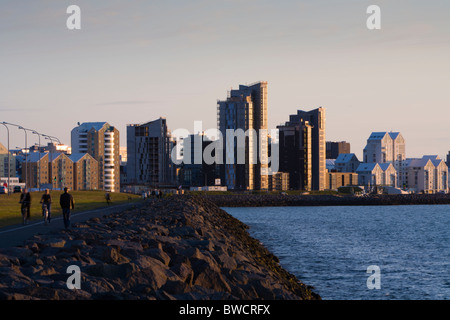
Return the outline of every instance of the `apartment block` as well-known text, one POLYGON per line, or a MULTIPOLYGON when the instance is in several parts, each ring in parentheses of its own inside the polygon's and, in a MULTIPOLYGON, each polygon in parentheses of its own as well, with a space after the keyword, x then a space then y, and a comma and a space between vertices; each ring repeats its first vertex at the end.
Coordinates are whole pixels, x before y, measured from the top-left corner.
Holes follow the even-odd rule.
POLYGON ((326 152, 326 142, 325 137, 326 127, 326 109, 322 107, 309 111, 298 110, 296 114, 290 115, 289 120, 284 126, 279 126, 280 134, 280 171, 289 172, 291 184, 290 188, 306 190, 325 190, 327 185, 326 152), (296 137, 290 139, 290 142, 286 142, 288 149, 283 151, 284 146, 282 141, 282 130, 285 137, 288 135, 296 137), (290 158, 287 162, 292 164, 285 167, 281 164, 286 163, 285 157, 290 158), (292 151, 296 156, 291 155, 292 151), (300 179, 300 183, 297 183, 298 179, 300 179), (311 175, 309 181, 309 174, 311 175))
POLYGON ((327 189, 332 190, 336 190, 341 187, 348 186, 353 186, 358 185, 358 174, 351 172, 328 172, 327 175, 328 176, 327 180, 328 184, 327 185, 327 189))
POLYGON ((426 193, 449 192, 449 180, 448 167, 443 160, 436 156, 425 156, 420 159, 406 159, 403 169, 404 171, 406 188, 417 193, 426 193))
POLYGON ((66 187, 70 189, 74 189, 73 180, 73 163, 67 155, 63 153, 47 153, 49 161, 48 165, 49 167, 49 180, 47 183, 51 184, 53 189, 62 189, 66 187))
POLYGON ((44 185, 48 185, 49 181, 49 153, 44 153, 33 152, 28 154, 26 162, 27 168, 23 173, 23 177, 24 181, 27 181, 27 186, 30 188, 40 188, 44 185))
POLYGON ((0 177, 16 177, 16 158, 11 154, 7 148, 0 143, 0 177), (8 157, 9 159, 9 166, 8 163, 8 157), (9 176, 8 173, 8 167, 9 169, 9 176))
POLYGON ((326 144, 326 159, 337 159, 340 154, 347 154, 351 153, 351 148, 350 143, 344 141, 338 142, 327 141, 326 144))
POLYGON ((98 162, 99 170, 99 188, 111 192, 120 192, 120 135, 118 129, 105 122, 89 122, 80 124, 71 131, 72 153, 88 153, 98 162))
POLYGON ((223 182, 229 189, 252 190, 268 190, 268 169, 267 158, 268 160, 267 110, 268 82, 259 82, 248 86, 240 84, 239 89, 230 91, 225 101, 218 101, 217 106, 217 120, 218 128, 222 134, 224 143, 223 156, 223 165, 219 166, 220 170, 220 174, 223 182), (240 131, 248 133, 245 138, 245 142, 240 145, 235 141, 238 139, 227 137, 227 130, 240 131), (240 154, 246 161, 239 161, 240 154))
POLYGON ((75 153, 70 155, 69 159, 70 159, 73 165, 73 190, 78 190, 82 191, 91 190, 99 190, 99 169, 98 162, 90 155, 86 153, 75 153))
POLYGON ((369 137, 363 152, 363 163, 386 163, 391 162, 398 173, 397 184, 400 186, 404 184, 404 179, 403 172, 401 169, 406 158, 406 142, 400 132, 373 132, 369 137))
POLYGON ((276 127, 279 131, 279 170, 282 172, 287 172, 289 175, 289 188, 295 190, 303 190, 308 191, 312 190, 313 169, 312 154, 312 134, 313 126, 307 121, 300 119, 298 122, 290 121, 283 125, 276 127))
POLYGON ((334 163, 335 170, 339 172, 356 172, 356 171, 360 164, 360 162, 357 157, 354 153, 341 153, 337 158, 334 163))
POLYGON ((127 184, 148 185, 152 187, 173 186, 176 184, 176 169, 171 157, 171 152, 175 144, 167 125, 166 118, 161 118, 142 124, 132 124, 127 126, 127 184))

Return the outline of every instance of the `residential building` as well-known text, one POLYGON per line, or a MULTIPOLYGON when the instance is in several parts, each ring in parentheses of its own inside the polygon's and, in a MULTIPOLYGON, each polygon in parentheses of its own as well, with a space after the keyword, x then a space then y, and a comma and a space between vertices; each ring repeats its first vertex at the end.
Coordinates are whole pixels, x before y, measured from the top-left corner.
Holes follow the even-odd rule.
MULTIPOLYGON (((198 133, 200 134, 190 135, 183 140, 183 163, 181 164, 180 177, 179 175, 180 184, 192 187, 211 186, 215 186, 216 172, 216 163, 207 163, 203 157, 206 148, 213 143, 204 133, 198 133)), ((215 153, 210 156, 215 156, 215 153)))
POLYGON ((69 155, 72 153, 72 149, 70 146, 62 144, 54 143, 56 142, 51 142, 45 147, 43 149, 44 153, 45 151, 57 153, 64 153, 68 155, 69 155))
POLYGON ((337 157, 341 154, 347 154, 351 153, 351 150, 350 143, 343 141, 339 142, 335 142, 327 141, 326 144, 326 159, 337 159, 337 157))
POLYGON ((52 189, 58 189, 62 190, 65 186, 70 189, 74 189, 73 182, 73 163, 67 155, 63 153, 48 153, 49 180, 47 183, 51 184, 52 189))
POLYGON ((120 192, 120 135, 118 129, 105 122, 89 122, 80 124, 73 129, 71 134, 72 142, 72 153, 88 153, 98 162, 99 168, 99 189, 114 192, 120 192))
POLYGON ((325 108, 321 107, 310 111, 297 110, 297 114, 291 115, 288 122, 283 126, 279 126, 280 134, 280 140, 281 142, 281 131, 285 131, 286 135, 289 130, 289 135, 295 134, 297 137, 290 142, 290 146, 288 151, 284 151, 284 156, 291 157, 288 153, 296 149, 300 148, 303 159, 300 163, 296 159, 292 162, 294 166, 286 170, 281 167, 282 160, 281 157, 283 146, 280 142, 280 171, 289 172, 290 176, 295 178, 289 181, 294 181, 299 178, 305 181, 299 185, 296 183, 290 185, 290 188, 306 190, 325 190, 327 185, 326 154, 326 142, 325 138, 326 122, 326 112, 325 108), (298 127, 298 129, 286 129, 290 127, 294 128, 298 127), (309 173, 311 179, 309 184, 309 173), (296 143, 295 139, 299 139, 296 143), (294 146, 292 143, 294 141, 294 146))
POLYGON ((360 162, 357 157, 354 153, 341 153, 337 158, 335 161, 335 170, 338 172, 356 172, 360 164, 360 162))
POLYGON ((404 164, 406 187, 412 191, 418 193, 427 193, 448 192, 449 185, 448 184, 448 167, 443 160, 436 156, 425 156, 420 159, 407 159, 405 165, 404 164))
POLYGON ((152 187, 173 186, 176 184, 176 170, 171 158, 171 152, 175 144, 167 125, 165 117, 142 124, 132 124, 127 126, 127 170, 126 172, 128 184, 147 185, 152 187))
POLYGON ((356 171, 358 175, 358 179, 359 185, 370 187, 381 186, 385 186, 396 187, 397 173, 392 163, 361 163, 356 171))
POLYGON ((87 191, 90 190, 99 190, 99 168, 98 163, 90 154, 84 153, 72 153, 69 158, 73 165, 73 190, 87 191))
POLYGON ((381 183, 382 186, 386 186, 397 187, 397 177, 398 173, 393 164, 391 163, 380 163, 379 165, 382 170, 381 183))
POLYGON ((279 170, 282 172, 287 172, 289 175, 289 188, 295 190, 303 190, 308 191, 312 190, 313 171, 312 150, 312 133, 313 127, 309 122, 300 118, 298 122, 292 121, 286 122, 285 125, 281 125, 276 128, 279 130, 279 170))
POLYGON ((397 184, 400 186, 404 184, 404 177, 401 169, 406 158, 406 148, 405 140, 400 132, 373 132, 370 136, 364 149, 363 156, 363 163, 383 163, 392 162, 398 173, 397 184))
POLYGON ((223 140, 223 164, 219 166, 221 179, 228 189, 255 190, 268 190, 268 145, 267 104, 268 86, 267 82, 259 82, 248 86, 244 85, 240 85, 238 90, 231 90, 225 101, 218 101, 217 106, 218 122, 218 128, 222 134, 223 140), (244 142, 240 143, 238 138, 228 139, 227 134, 227 130, 232 130, 237 133, 241 130, 247 134, 244 142), (239 143, 235 143, 237 139, 239 143))
POLYGON ((269 176, 269 190, 272 191, 285 191, 289 190, 289 173, 285 172, 278 172, 269 176))
POLYGON ((326 168, 328 172, 335 172, 336 170, 336 159, 326 159, 326 168))
POLYGON ((28 153, 26 163, 27 169, 22 173, 26 182, 27 180, 27 188, 41 188, 44 186, 48 186, 49 178, 49 155, 50 154, 46 153, 33 152, 29 154, 28 153))
POLYGON ((341 187, 346 186, 353 186, 358 185, 358 174, 351 172, 328 172, 327 175, 328 179, 327 180, 327 189, 332 190, 336 190, 341 187))
POLYGON ((450 166, 450 150, 447 155, 447 158, 446 163, 449 168, 450 166))
POLYGON ((0 177, 16 177, 16 159, 14 155, 5 147, 0 143, 0 177), (8 164, 8 157, 9 159, 9 167, 8 164), (8 167, 9 169, 9 175, 8 172, 8 167))

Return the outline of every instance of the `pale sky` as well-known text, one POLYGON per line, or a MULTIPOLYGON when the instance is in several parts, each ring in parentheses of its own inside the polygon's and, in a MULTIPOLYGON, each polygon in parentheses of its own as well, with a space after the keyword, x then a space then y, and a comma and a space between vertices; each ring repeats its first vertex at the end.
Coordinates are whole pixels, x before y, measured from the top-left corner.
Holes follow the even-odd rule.
MULTIPOLYGON (((327 140, 336 141, 346 140, 360 159, 367 139, 372 131, 400 131, 405 138, 408 158, 434 153, 444 157, 450 149, 450 58, 450 2, 446 0, 397 0, 393 1, 337 0, 220 0, 130 0, 0 0, 0 121, 15 123, 59 138, 63 143, 70 144, 70 131, 79 122, 106 121, 120 129, 122 146, 126 146, 126 125, 166 117, 170 129, 185 128, 193 131, 194 120, 202 120, 206 129, 216 127, 216 101, 226 98, 228 89, 263 80, 269 82, 269 127, 274 128, 299 109, 308 110, 322 106, 327 109, 327 140), (373 4, 381 6, 382 29, 371 31, 366 28, 367 7, 373 4), (81 7, 81 30, 69 31, 66 26, 67 7, 73 3, 81 7)), ((24 146, 24 132, 11 127, 11 148, 24 146)), ((0 142, 6 145, 6 129, 0 125, 0 142)), ((37 142, 36 136, 29 136, 29 144, 37 142)))

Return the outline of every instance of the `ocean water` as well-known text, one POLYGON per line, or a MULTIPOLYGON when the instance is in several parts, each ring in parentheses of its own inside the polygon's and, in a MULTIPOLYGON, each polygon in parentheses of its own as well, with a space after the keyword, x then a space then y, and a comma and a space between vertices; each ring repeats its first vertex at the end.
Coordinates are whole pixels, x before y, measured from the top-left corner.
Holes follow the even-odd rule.
POLYGON ((223 208, 228 213, 250 226, 249 234, 261 242, 280 259, 281 265, 304 283, 313 286, 315 291, 325 300, 450 300, 450 205, 419 205, 412 206, 310 207, 223 208), (379 267, 379 273, 368 270, 371 265, 379 267))

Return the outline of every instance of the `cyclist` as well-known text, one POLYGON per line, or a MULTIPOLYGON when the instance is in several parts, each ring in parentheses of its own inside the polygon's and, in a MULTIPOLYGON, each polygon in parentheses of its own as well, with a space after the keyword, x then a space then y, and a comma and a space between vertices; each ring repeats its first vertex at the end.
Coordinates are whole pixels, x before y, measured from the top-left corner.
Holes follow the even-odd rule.
POLYGON ((30 219, 31 198, 31 195, 25 187, 22 192, 19 203, 21 203, 21 211, 23 220, 23 224, 27 224, 30 219))
POLYGON ((50 223, 51 219, 51 205, 52 201, 49 189, 46 189, 44 194, 43 194, 40 202, 42 205, 44 221, 50 223))

